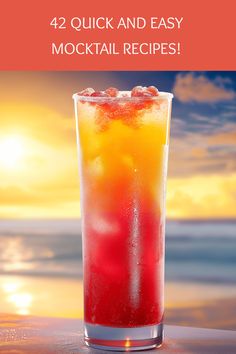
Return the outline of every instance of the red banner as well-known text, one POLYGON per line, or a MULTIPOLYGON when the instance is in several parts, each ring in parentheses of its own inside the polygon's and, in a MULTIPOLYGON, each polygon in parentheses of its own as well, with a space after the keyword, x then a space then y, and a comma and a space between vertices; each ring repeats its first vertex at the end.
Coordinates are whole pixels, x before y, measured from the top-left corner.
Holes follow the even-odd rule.
POLYGON ((0 19, 1 47, 0 70, 236 70, 236 54, 234 41, 235 25, 235 0, 229 0, 225 2, 209 1, 170 0, 158 2, 153 0, 147 2, 139 1, 79 1, 73 0, 62 2, 53 0, 45 2, 37 2, 30 0, 16 1, 6 1, 1 6, 0 19))

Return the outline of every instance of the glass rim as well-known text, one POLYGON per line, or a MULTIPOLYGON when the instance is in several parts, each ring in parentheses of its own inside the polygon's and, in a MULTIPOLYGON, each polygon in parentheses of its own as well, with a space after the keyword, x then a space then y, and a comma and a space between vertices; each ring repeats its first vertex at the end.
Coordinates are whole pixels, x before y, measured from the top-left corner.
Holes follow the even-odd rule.
MULTIPOLYGON (((151 100, 156 101, 164 99, 171 100, 172 100, 174 96, 173 94, 168 92, 160 91, 158 96, 152 96, 148 97, 138 96, 134 97, 128 96, 106 97, 96 96, 87 96, 79 95, 79 93, 76 93, 72 95, 72 99, 73 98, 75 102, 81 101, 90 102, 98 102, 96 103, 103 102, 117 102, 138 101, 151 100)), ((130 93, 132 91, 119 91, 119 93, 124 94, 130 93)))

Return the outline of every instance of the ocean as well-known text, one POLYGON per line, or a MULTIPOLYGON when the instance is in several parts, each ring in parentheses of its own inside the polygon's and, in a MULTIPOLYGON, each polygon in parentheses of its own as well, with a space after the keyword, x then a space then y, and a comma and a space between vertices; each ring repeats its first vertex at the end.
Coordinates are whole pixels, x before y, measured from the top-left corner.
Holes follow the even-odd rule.
MULTIPOLYGON (((0 275, 40 276, 51 278, 61 277, 78 279, 82 279, 82 258, 81 235, 81 224, 79 220, 0 220, 0 275)), ((236 285, 236 221, 167 221, 166 232, 166 281, 197 282, 210 284, 227 284, 236 285)))

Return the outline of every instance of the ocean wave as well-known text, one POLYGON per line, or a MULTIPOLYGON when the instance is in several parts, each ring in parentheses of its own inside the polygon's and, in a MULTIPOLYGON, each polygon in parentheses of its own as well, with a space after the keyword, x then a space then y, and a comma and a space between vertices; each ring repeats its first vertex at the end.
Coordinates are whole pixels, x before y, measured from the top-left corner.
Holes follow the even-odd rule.
MULTIPOLYGON (((0 274, 32 276, 75 278, 82 279, 82 250, 81 229, 80 220, 60 220, 34 221, 0 221, 0 274)), ((166 235, 166 280, 173 280, 220 283, 236 283, 236 259, 235 255, 236 243, 236 223, 232 222, 227 223, 201 222, 172 222, 167 222, 166 235)))

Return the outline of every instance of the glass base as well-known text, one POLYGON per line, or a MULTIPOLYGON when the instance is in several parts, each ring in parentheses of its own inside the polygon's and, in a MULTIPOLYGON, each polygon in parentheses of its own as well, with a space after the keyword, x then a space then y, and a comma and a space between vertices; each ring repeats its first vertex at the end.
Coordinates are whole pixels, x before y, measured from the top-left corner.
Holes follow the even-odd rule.
POLYGON ((85 323, 85 342, 88 346, 99 349, 115 351, 134 351, 150 349, 160 347, 162 343, 163 337, 163 325, 162 323, 155 325, 139 327, 113 327, 98 325, 94 325, 85 323))

